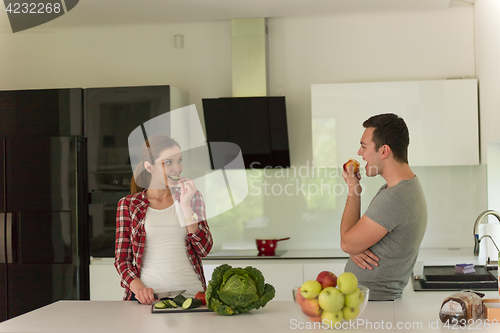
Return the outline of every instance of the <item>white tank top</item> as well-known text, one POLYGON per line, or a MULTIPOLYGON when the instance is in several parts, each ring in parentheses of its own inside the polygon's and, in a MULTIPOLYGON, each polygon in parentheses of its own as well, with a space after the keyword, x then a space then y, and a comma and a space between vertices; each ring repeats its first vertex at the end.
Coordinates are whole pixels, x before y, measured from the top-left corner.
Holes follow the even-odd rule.
POLYGON ((187 255, 185 247, 185 239, 187 234, 187 230, 185 226, 181 226, 175 205, 159 211, 148 206, 144 223, 146 232, 145 245, 143 253, 140 277, 142 282, 146 287, 151 288, 156 292, 160 292, 182 290, 188 290, 183 294, 187 297, 192 297, 198 292, 203 290, 202 285, 187 255))

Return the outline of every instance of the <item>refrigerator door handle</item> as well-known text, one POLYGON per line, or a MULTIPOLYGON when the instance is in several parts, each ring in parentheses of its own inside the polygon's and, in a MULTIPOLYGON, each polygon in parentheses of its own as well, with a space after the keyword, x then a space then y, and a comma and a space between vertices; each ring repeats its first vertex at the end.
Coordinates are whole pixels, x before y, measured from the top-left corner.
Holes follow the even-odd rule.
POLYGON ((0 213, 0 264, 5 264, 6 262, 6 246, 5 239, 6 233, 5 235, 6 218, 6 214, 4 213, 0 213))
POLYGON ((12 239, 13 234, 13 230, 12 220, 13 214, 11 213, 6 213, 6 229, 5 227, 6 233, 6 255, 7 263, 14 263, 13 238, 12 239))

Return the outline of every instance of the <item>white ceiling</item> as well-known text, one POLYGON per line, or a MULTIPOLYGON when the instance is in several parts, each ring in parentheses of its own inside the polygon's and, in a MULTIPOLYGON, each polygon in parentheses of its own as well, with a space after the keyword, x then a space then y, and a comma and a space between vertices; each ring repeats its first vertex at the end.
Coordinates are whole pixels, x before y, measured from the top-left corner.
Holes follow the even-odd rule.
MULTIPOLYGON (((129 24, 158 24, 215 20, 226 20, 234 18, 267 17, 292 17, 322 15, 368 12, 406 11, 419 10, 441 10, 453 6, 469 5, 476 0, 104 0, 80 0, 76 7, 64 16, 49 23, 52 28, 129 24)), ((0 28, 10 28, 5 10, 0 17, 0 28)))

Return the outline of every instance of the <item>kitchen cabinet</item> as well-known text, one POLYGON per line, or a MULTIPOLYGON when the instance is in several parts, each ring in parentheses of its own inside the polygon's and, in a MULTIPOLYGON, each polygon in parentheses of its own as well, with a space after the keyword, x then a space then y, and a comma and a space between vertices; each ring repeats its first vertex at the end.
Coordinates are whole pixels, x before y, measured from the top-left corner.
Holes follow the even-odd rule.
POLYGON ((303 281, 311 280, 315 280, 318 274, 322 271, 329 271, 333 273, 338 276, 344 272, 344 268, 347 262, 347 258, 342 260, 311 260, 303 264, 303 281))
MULTIPOLYGON (((132 170, 129 147, 129 135, 137 128, 151 120, 168 112, 189 105, 189 94, 177 88, 167 85, 160 86, 145 86, 90 88, 84 89, 83 95, 84 131, 85 135, 88 139, 88 161, 90 232, 90 255, 94 257, 114 257, 114 246, 116 226, 116 214, 118 201, 123 197, 130 194, 130 183, 132 175, 132 170)), ((164 127, 162 134, 172 136, 179 142, 180 132, 184 129, 164 127)))
MULTIPOLYGON (((223 260, 203 259, 203 266, 207 283, 211 280, 212 274, 215 268, 226 263, 234 267, 242 267, 251 266, 261 270, 265 278, 266 282, 272 284, 276 290, 275 300, 280 301, 288 301, 292 300, 292 288, 299 286, 306 280, 315 279, 318 273, 324 270, 330 270, 336 274, 343 272, 346 260, 318 259, 265 259, 235 260, 223 260)), ((92 258, 90 266, 90 300, 120 300, 123 298, 124 290, 120 285, 120 278, 114 266, 114 258, 92 258)))
POLYGON ((0 117, 1 121, 0 132, 0 137, 64 136, 79 135, 83 135, 82 116, 82 88, 72 88, 70 89, 49 89, 0 91, 0 117))
POLYGON ((402 117, 408 125, 410 135, 409 160, 411 166, 438 166, 479 165, 479 137, 477 83, 477 79, 465 79, 463 80, 448 80, 360 83, 314 84, 311 88, 312 116, 313 156, 315 167, 338 167, 350 158, 356 158, 359 147, 359 141, 364 130, 362 123, 371 116, 383 113, 394 113, 402 117))
POLYGON ((92 258, 90 262, 89 274, 90 276, 90 300, 95 301, 105 301, 122 300, 124 295, 124 288, 122 288, 120 284, 121 280, 119 275, 114 265, 114 258, 92 258))

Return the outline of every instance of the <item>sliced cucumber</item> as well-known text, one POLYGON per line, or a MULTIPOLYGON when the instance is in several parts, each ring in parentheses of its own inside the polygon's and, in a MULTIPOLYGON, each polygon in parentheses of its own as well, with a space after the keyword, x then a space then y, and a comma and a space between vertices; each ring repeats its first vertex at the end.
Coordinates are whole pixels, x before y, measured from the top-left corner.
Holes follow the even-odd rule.
POLYGON ((173 300, 169 299, 164 301, 167 303, 168 303, 169 307, 172 308, 177 308, 178 306, 173 300))
POLYGON ((168 305, 163 301, 161 301, 154 304, 155 309, 156 308, 159 309, 163 309, 168 307, 168 305))
POLYGON ((173 300, 178 306, 182 306, 182 305, 186 300, 186 298, 182 295, 177 295, 173 300))
POLYGON ((202 300, 194 298, 187 298, 182 305, 183 310, 184 309, 187 309, 196 308, 202 305, 202 300))

